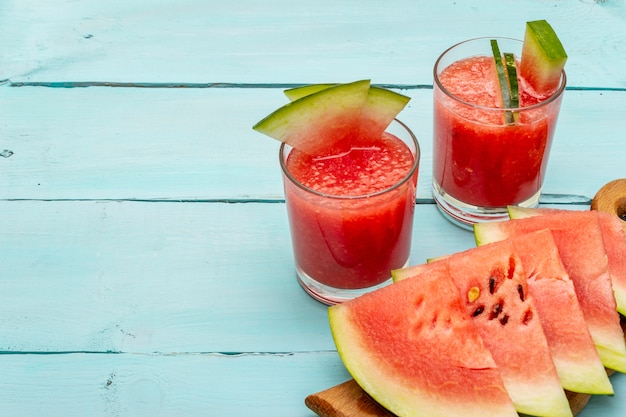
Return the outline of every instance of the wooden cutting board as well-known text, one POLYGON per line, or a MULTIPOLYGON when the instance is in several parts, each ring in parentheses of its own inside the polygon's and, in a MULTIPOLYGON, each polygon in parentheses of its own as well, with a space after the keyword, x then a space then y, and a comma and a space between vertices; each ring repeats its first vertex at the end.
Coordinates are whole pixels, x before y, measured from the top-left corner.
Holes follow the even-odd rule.
MULTIPOLYGON (((388 411, 374 400, 364 391, 360 387, 354 380, 350 380, 320 392, 308 396, 305 400, 306 406, 321 417, 394 417, 395 415, 388 411)), ((567 396, 574 416, 581 412, 587 404, 592 395, 583 394, 566 391, 567 396)), ((622 318, 622 329, 626 332, 626 319, 622 318)), ((609 376, 613 371, 608 370, 609 376)))
MULTIPOLYGON (((305 399, 305 405, 310 409, 321 417, 395 417, 395 415, 385 409, 376 402, 364 392, 354 380, 350 380, 328 389, 309 396, 305 399)), ((585 407, 591 396, 587 394, 574 393, 566 391, 567 397, 575 417, 585 407)))
POLYGON ((624 232, 626 233, 626 178, 614 180, 606 184, 597 192, 592 201, 591 205, 591 209, 607 212, 616 215, 622 219, 624 232))

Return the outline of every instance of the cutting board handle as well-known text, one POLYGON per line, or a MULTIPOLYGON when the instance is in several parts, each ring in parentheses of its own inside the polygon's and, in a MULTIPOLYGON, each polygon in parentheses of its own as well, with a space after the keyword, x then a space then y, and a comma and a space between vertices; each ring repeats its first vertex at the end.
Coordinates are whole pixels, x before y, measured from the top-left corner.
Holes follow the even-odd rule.
POLYGON ((617 215, 622 221, 622 225, 625 233, 626 233, 626 178, 614 180, 606 184, 598 190, 591 203, 591 209, 606 212, 617 215))

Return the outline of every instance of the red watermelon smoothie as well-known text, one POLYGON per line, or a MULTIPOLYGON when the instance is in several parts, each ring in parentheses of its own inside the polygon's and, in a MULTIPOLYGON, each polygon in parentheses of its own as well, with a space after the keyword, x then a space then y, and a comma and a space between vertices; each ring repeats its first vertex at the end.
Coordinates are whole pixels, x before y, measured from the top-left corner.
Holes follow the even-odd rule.
POLYGON ((497 38, 501 52, 515 52, 517 62, 520 105, 515 109, 504 109, 493 56, 489 37, 463 42, 447 50, 437 61, 434 68, 433 194, 439 208, 450 221, 469 229, 476 222, 508 219, 507 206, 534 207, 538 205, 566 80, 563 71, 560 85, 554 93, 545 97, 538 96, 519 75, 519 58, 523 43, 517 40, 497 38))
POLYGON ((416 138, 404 124, 396 120, 377 141, 330 150, 323 155, 314 156, 292 149, 287 145, 281 145, 281 166, 283 172, 285 195, 298 280, 303 288, 317 300, 327 304, 336 304, 353 298, 391 282, 391 270, 406 266, 409 259, 419 160, 419 147, 416 138))

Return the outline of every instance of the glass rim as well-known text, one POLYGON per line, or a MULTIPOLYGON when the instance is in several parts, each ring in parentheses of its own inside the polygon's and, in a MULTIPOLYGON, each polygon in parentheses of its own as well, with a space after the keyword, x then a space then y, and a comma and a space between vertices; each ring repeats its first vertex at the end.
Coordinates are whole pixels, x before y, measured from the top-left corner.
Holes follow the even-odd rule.
POLYGON ((409 171, 404 177, 390 187, 371 193, 355 195, 335 195, 320 192, 306 186, 296 179, 288 170, 286 164, 286 159, 284 152, 289 146, 289 150, 294 149, 284 142, 281 145, 279 149, 279 157, 281 169, 286 178, 300 189, 317 196, 335 200, 343 200, 348 201, 376 197, 390 192, 400 187, 412 178, 418 169, 421 155, 421 150, 417 138, 408 126, 395 117, 391 123, 395 122, 408 133, 415 147, 414 156, 414 160, 409 171))
MULTIPOLYGON (((480 111, 497 112, 508 111, 527 112, 547 105, 555 101, 561 97, 566 88, 567 80, 565 69, 561 70, 561 77, 559 87, 551 96, 544 100, 529 106, 519 107, 489 107, 468 102, 460 98, 451 92, 442 85, 439 79, 437 71, 440 63, 447 53, 460 46, 471 42, 491 39, 513 41, 523 44, 523 40, 507 37, 476 37, 459 42, 446 49, 436 60, 433 69, 434 80, 438 87, 446 96, 466 106, 480 111)), ((471 55, 475 57, 480 55, 471 55)))

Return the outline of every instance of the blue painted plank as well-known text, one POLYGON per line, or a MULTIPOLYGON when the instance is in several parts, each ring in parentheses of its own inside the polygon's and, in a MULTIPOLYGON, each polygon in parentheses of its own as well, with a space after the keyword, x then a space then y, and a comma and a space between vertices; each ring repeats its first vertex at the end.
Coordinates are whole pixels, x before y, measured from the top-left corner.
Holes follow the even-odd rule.
MULTIPOLYGON (((253 124, 286 102, 282 89, 184 89, 86 88, 64 89, 27 87, 13 88, 0 86, 0 101, 4 122, 0 124, 0 150, 12 151, 11 157, 0 158, 0 199, 161 199, 184 200, 223 199, 281 199, 283 195, 278 158, 278 142, 252 130, 253 124)), ((566 91, 548 168, 545 193, 582 195, 591 198, 600 187, 610 180, 624 176, 623 134, 626 124, 622 109, 626 91, 566 91)), ((399 116, 418 136, 422 152, 418 194, 419 198, 430 198, 432 155, 432 90, 401 90, 413 99, 399 116)))
MULTIPOLYGON (((13 355, 0 355, 0 387, 0 414, 4 417, 21 417, 26 415, 81 416, 147 416, 181 416, 189 417, 213 415, 242 416, 315 416, 304 405, 304 397, 345 381, 349 376, 335 352, 311 352, 283 355, 247 355, 230 356, 210 354, 181 354, 159 355, 117 354, 13 355)), ((626 404, 626 375, 620 374, 611 377, 615 392, 614 397, 593 397, 579 417, 622 417, 626 404)))
POLYGON ((459 41, 480 36, 503 36, 522 38, 525 21, 546 18, 556 27, 570 55, 568 66, 571 86, 626 88, 626 74, 620 69, 626 67, 626 5, 620 1, 547 2, 543 0, 526 0, 522 8, 516 0, 483 0, 478 4, 449 0, 435 2, 426 0, 362 1, 341 1, 292 2, 287 0, 210 2, 168 0, 108 1, 105 8, 98 0, 19 0, 0 3, 0 25, 3 29, 3 45, 11 45, 0 53, 0 80, 9 78, 18 82, 51 82, 84 81, 176 83, 184 82, 281 83, 306 83, 351 80, 370 77, 384 83, 432 84, 432 65, 441 52, 459 41))
POLYGON ((223 416, 243 417, 256 416, 315 416, 304 406, 304 399, 307 395, 350 379, 336 352, 310 352, 312 353, 259 355, 174 354, 162 355, 113 354, 0 355, 0 413, 3 417, 46 416, 87 416, 96 417, 124 416, 166 417, 223 416))
MULTIPOLYGON (((184 203, 0 201, 0 266, 0 287, 6 296, 0 306, 0 351, 19 352, 91 351, 104 352, 288 352, 333 349, 325 307, 313 300, 301 290, 295 278, 285 204, 264 204, 184 203)), ((412 263, 420 263, 429 258, 472 247, 474 243, 471 234, 448 223, 432 205, 418 205, 416 209, 412 263)))

